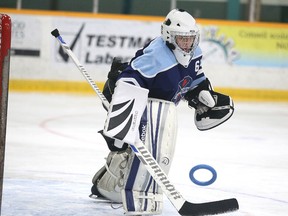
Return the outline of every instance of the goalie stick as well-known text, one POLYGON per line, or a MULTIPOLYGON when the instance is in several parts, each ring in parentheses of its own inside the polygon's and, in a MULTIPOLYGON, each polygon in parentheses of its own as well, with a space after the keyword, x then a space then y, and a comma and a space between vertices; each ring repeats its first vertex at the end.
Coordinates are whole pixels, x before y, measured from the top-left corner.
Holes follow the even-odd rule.
MULTIPOLYGON (((170 181, 165 173, 157 162, 150 153, 142 142, 137 142, 133 144, 129 144, 134 153, 145 166, 148 171, 153 178, 161 188, 166 196, 177 210, 180 215, 187 216, 191 216, 212 215, 234 211, 239 209, 238 201, 234 198, 216 201, 212 202, 200 203, 193 203, 186 201, 180 193, 174 186, 170 181)), ((109 108, 109 103, 101 91, 92 79, 89 74, 84 67, 79 61, 68 45, 64 41, 56 28, 51 33, 57 40, 63 49, 69 56, 82 74, 96 93, 101 100, 105 108, 109 108)))

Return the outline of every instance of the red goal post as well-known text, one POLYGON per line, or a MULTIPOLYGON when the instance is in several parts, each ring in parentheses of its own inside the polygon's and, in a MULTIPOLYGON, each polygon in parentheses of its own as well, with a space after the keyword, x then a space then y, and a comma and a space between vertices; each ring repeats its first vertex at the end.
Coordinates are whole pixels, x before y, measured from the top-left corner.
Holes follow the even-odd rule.
MULTIPOLYGON (((4 170, 5 149, 6 135, 7 113, 8 98, 9 76, 10 58, 11 36, 11 20, 9 16, 5 14, 0 14, 0 106, 1 110, 0 115, 0 179, 0 207, 2 203, 3 180, 4 170)), ((1 207, 0 209, 0 215, 1 213, 1 207)))

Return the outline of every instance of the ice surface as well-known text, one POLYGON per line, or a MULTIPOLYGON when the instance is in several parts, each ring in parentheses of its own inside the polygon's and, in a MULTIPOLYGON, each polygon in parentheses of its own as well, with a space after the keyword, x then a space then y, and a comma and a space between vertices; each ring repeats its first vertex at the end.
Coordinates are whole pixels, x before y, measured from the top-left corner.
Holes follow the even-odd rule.
MULTIPOLYGON (((102 129, 106 114, 97 96, 92 95, 86 96, 80 95, 21 93, 14 93, 9 94, 8 115, 2 208, 2 216, 54 216, 59 215, 68 216, 92 216, 123 215, 123 210, 116 205, 114 210, 109 203, 102 203, 93 199, 89 198, 92 177, 97 170, 103 166, 108 150, 104 141, 97 131, 102 129)), ((235 115, 223 125, 209 131, 198 131, 193 123, 194 112, 183 103, 178 106, 179 128, 175 155, 169 176, 176 187, 188 201, 197 203, 235 197, 239 200, 240 208, 238 212, 222 215, 240 216, 287 216, 288 212, 288 103, 245 103, 235 101, 235 115), (216 169, 218 177, 212 185, 205 187, 198 186, 192 183, 189 178, 189 172, 192 167, 202 163, 210 165, 216 169)), ((179 215, 171 204, 165 197, 163 215, 179 215)), ((206 180, 207 173, 197 173, 198 180, 206 180)))

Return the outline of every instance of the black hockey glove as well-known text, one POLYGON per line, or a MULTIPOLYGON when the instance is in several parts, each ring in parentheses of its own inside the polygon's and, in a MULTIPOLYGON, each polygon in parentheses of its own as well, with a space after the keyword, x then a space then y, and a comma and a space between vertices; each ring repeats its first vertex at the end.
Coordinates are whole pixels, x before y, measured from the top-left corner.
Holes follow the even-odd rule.
POLYGON ((110 79, 115 82, 116 82, 117 79, 120 73, 127 67, 128 63, 122 63, 120 58, 114 57, 112 63, 110 70, 108 74, 108 79, 110 79))
POLYGON ((188 106, 191 107, 195 108, 196 110, 197 111, 201 113, 205 112, 209 109, 215 106, 215 100, 212 95, 213 95, 213 91, 209 80, 206 77, 206 80, 202 81, 197 87, 187 92, 185 96, 184 97, 188 102, 188 106))
POLYGON ((119 75, 123 70, 127 67, 128 63, 122 63, 120 58, 114 57, 113 60, 110 70, 107 77, 108 77, 107 81, 105 83, 103 90, 103 94, 109 102, 111 102, 112 96, 112 95, 114 92, 116 82, 119 75))

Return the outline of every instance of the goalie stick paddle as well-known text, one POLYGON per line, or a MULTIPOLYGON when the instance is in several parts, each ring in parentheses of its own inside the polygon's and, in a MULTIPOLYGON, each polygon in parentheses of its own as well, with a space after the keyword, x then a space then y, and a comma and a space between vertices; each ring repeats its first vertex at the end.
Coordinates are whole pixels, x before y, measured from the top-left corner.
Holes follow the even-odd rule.
MULTIPOLYGON (((187 216, 192 216, 213 215, 238 210, 239 206, 237 201, 235 198, 204 203, 192 203, 185 200, 180 193, 174 186, 170 181, 165 173, 157 162, 142 142, 138 142, 129 145, 139 159, 144 165, 150 174, 157 183, 161 188, 167 197, 177 210, 180 215, 187 216)), ((69 56, 82 74, 96 93, 101 100, 105 108, 109 108, 109 103, 101 91, 92 79, 84 67, 79 61, 70 48, 64 41, 61 36, 58 30, 56 29, 51 32, 51 33, 57 40, 63 49, 69 56)))

